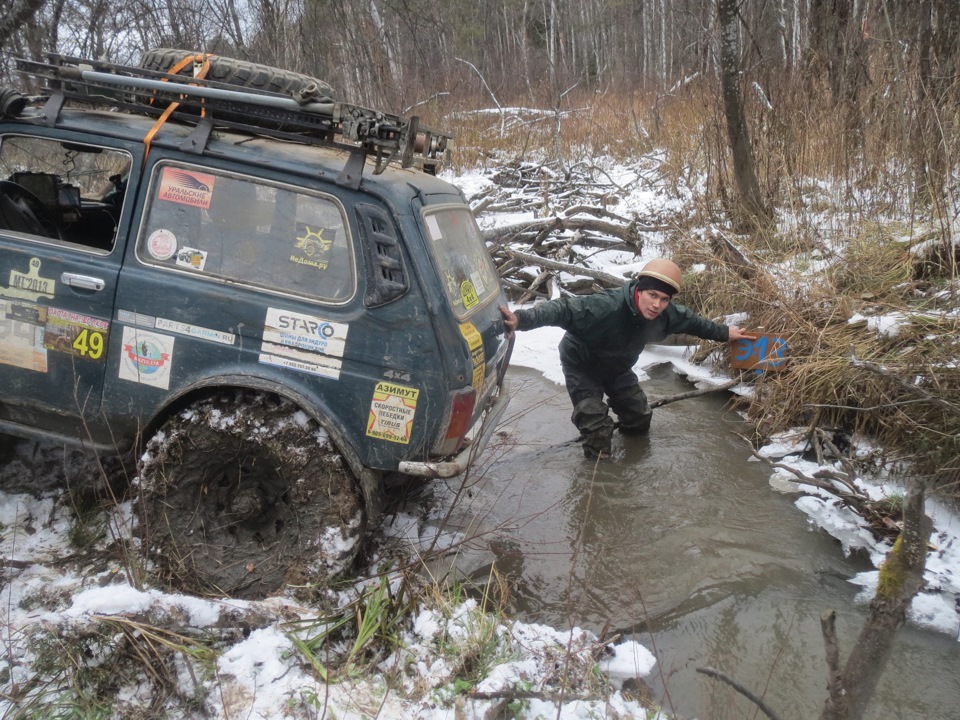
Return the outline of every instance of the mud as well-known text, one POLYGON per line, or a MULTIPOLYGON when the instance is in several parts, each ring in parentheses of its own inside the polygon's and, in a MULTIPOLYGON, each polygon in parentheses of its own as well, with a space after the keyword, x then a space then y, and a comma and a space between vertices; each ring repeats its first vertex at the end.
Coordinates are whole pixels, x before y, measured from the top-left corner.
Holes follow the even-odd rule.
POLYGON ((256 396, 222 396, 172 417, 149 444, 141 474, 137 502, 141 538, 155 564, 156 576, 169 587, 198 594, 261 597, 288 584, 323 584, 348 568, 358 554, 365 527, 359 492, 350 471, 319 426, 289 404, 256 396))

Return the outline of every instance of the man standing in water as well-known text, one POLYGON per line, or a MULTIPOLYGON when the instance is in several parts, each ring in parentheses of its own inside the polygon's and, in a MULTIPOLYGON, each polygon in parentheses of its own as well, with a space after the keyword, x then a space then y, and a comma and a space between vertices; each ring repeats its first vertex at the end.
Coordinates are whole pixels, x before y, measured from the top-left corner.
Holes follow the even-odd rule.
POLYGON ((608 407, 618 416, 621 434, 642 434, 649 430, 652 412, 633 368, 646 343, 661 341, 669 335, 683 333, 710 340, 725 341, 755 338, 738 327, 715 323, 672 301, 673 295, 680 289, 681 271, 675 263, 665 258, 648 261, 636 278, 622 287, 584 296, 556 299, 514 312, 505 307, 500 307, 509 338, 517 330, 527 330, 545 326, 558 326, 567 330, 558 348, 567 389, 574 407, 571 419, 583 436, 583 449, 586 457, 606 457, 610 455, 614 423, 608 414, 608 407))

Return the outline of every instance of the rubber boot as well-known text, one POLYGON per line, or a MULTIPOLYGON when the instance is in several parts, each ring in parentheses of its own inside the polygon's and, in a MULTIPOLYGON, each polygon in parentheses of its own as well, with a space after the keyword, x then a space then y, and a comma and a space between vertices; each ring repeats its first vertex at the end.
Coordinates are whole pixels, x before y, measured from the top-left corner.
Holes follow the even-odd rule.
POLYGON ((652 411, 649 405, 645 394, 638 384, 624 392, 620 392, 610 398, 610 408, 618 415, 620 433, 626 435, 637 435, 647 433, 650 429, 652 417, 652 411))
POLYGON ((612 432, 612 427, 605 427, 590 433, 585 433, 582 445, 585 458, 607 458, 611 456, 612 432))

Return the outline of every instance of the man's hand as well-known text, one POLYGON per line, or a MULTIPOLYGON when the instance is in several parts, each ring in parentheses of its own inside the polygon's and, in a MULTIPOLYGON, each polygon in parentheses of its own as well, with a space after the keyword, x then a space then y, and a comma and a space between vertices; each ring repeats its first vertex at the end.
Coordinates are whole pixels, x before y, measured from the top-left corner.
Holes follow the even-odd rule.
POLYGON ((499 309, 503 319, 506 330, 505 336, 508 340, 513 338, 519 322, 516 315, 506 307, 501 305, 499 309))
POLYGON ((754 333, 749 333, 737 326, 733 325, 728 326, 728 341, 733 342, 740 339, 753 340, 757 340, 758 335, 754 333))

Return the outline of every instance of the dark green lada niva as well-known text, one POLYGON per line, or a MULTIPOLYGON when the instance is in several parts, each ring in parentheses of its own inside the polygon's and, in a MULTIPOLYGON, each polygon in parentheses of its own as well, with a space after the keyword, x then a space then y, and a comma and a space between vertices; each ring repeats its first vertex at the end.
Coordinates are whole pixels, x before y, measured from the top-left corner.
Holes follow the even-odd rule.
POLYGON ((254 597, 294 584, 324 581, 349 568, 380 511, 384 473, 446 478, 463 472, 488 440, 509 399, 502 381, 510 353, 497 306, 504 301, 495 268, 461 192, 434 175, 450 138, 405 119, 333 101, 326 87, 303 76, 223 58, 154 50, 139 69, 52 55, 47 63, 19 62, 25 77, 46 80, 39 97, 0 90, 0 432, 83 444, 100 452, 138 453, 137 501, 140 539, 162 583, 196 592, 254 597))

